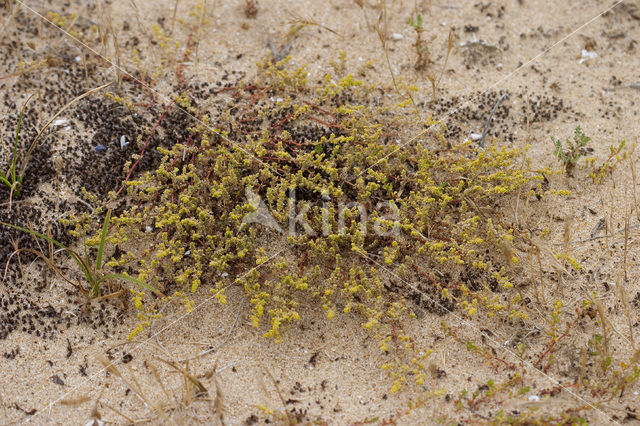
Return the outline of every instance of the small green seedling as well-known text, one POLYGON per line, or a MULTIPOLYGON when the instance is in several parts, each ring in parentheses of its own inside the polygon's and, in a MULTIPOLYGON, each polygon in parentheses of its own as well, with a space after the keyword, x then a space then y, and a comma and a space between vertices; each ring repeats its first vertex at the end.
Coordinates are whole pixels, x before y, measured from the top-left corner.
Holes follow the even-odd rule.
POLYGON ((553 153, 562 163, 567 173, 571 174, 573 168, 581 156, 586 155, 586 146, 591 140, 582 130, 578 125, 574 131, 573 141, 567 139, 565 147, 560 139, 554 139, 552 135, 551 139, 555 146, 553 153))
POLYGON ((422 30, 422 25, 423 23, 422 18, 420 14, 417 14, 415 21, 411 16, 408 20, 408 22, 416 31, 417 32, 421 32, 422 30))
POLYGON ((111 214, 110 209, 107 214, 101 231, 97 256, 94 264, 90 259, 85 246, 85 251, 84 258, 68 247, 54 239, 31 229, 26 228, 2 222, 1 224, 30 234, 35 237, 46 240, 47 242, 60 248, 68 254, 77 264, 85 275, 91 291, 87 292, 82 285, 69 281, 59 270, 55 265, 50 258, 46 257, 44 253, 29 249, 23 249, 39 256, 46 261, 49 266, 66 280, 88 296, 94 298, 99 296, 101 284, 108 280, 112 279, 126 281, 135 284, 157 294, 161 293, 153 287, 142 281, 130 276, 118 273, 111 273, 105 274, 102 269, 103 264, 102 260, 111 214))
POLYGON ((16 197, 20 197, 20 191, 24 174, 17 173, 17 151, 22 121, 27 104, 34 95, 31 95, 25 102, 21 110, 18 121, 15 134, 12 154, 11 158, 7 161, 8 165, 8 169, 6 173, 0 172, 0 180, 10 191, 12 196, 15 192, 16 197))
POLYGON ((415 30, 416 34, 416 41, 414 45, 416 49, 417 59, 414 67, 416 70, 420 70, 426 68, 431 62, 429 55, 429 50, 426 44, 426 42, 422 37, 422 33, 424 30, 422 26, 423 24, 423 20, 421 15, 417 14, 414 20, 411 16, 408 20, 409 25, 415 30))

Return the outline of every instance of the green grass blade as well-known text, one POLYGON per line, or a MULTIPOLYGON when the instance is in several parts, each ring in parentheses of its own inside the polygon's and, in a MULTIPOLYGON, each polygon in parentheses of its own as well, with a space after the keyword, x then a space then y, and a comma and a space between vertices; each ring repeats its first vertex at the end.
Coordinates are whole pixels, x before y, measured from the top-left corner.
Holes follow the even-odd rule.
POLYGON ((95 291, 95 287, 97 283, 88 267, 76 253, 72 250, 63 244, 52 238, 33 230, 4 222, 0 222, 0 224, 28 233, 32 235, 43 239, 64 250, 73 258, 82 270, 89 283, 91 287, 95 291))
POLYGON ((100 283, 105 280, 110 279, 119 279, 127 281, 137 285, 146 289, 156 294, 160 295, 161 293, 156 289, 152 286, 142 281, 128 275, 117 273, 113 273, 104 276, 97 282, 100 283))
POLYGON ((11 183, 10 183, 2 172, 0 172, 0 182, 4 183, 7 187, 11 188, 11 183))
POLYGON ((96 263, 96 269, 97 271, 101 270, 103 253, 110 220, 111 214, 111 210, 108 210, 105 219, 102 229, 100 239, 96 263))
MULTIPOLYGON (((30 100, 35 94, 34 93, 26 100, 21 110, 16 130, 15 136, 13 153, 12 162, 6 176, 11 178, 11 183, 16 182, 17 151, 21 126, 23 119, 25 110, 27 105, 30 100)), ((16 191, 18 195, 20 193, 16 191)))
POLYGON ((38 232, 33 230, 4 222, 0 222, 0 224, 25 232, 38 237, 44 239, 49 242, 50 242, 60 248, 71 251, 70 249, 61 243, 54 239, 38 232))

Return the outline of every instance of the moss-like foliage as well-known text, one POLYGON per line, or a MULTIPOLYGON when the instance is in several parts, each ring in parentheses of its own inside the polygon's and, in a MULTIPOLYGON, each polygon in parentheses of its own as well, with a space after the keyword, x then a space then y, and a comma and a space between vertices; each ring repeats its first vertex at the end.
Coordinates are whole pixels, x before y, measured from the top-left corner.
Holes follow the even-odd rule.
POLYGON ((420 121, 406 102, 393 102, 395 95, 363 84, 349 76, 340 78, 328 76, 317 87, 309 87, 304 69, 289 70, 282 64, 263 66, 261 83, 227 90, 227 107, 212 119, 194 106, 186 95, 175 101, 202 120, 191 128, 192 138, 163 151, 163 161, 156 171, 126 185, 134 205, 113 220, 112 239, 126 252, 108 263, 111 268, 132 267, 140 279, 165 293, 166 300, 135 291, 134 300, 142 323, 132 334, 138 333, 167 299, 177 299, 192 307, 188 294, 205 287, 224 303, 224 290, 231 284, 243 285, 252 306, 251 318, 256 328, 265 326, 265 335, 281 339, 283 327, 301 318, 313 303, 323 307, 329 319, 351 312, 361 316, 363 325, 375 333, 384 352, 400 348, 409 358, 383 366, 396 377, 396 390, 410 371, 419 384, 424 376, 423 360, 430 352, 416 352, 412 339, 399 329, 399 318, 428 310, 442 314, 459 306, 468 316, 484 310, 490 317, 498 311, 517 318, 518 296, 503 290, 511 288, 510 274, 518 260, 511 249, 513 232, 497 208, 518 193, 527 195, 534 183, 522 151, 492 147, 482 151, 466 141, 445 141, 440 123, 420 121), (275 219, 267 221, 246 220, 265 216, 265 211, 275 219))

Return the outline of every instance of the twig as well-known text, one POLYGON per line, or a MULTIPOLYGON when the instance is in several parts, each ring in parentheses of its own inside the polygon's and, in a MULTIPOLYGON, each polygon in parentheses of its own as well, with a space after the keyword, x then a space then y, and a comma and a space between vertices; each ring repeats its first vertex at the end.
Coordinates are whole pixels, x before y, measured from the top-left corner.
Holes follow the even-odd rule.
MULTIPOLYGON (((570 241, 569 244, 575 244, 584 243, 608 237, 610 235, 608 234, 604 235, 596 236, 580 240, 578 240, 570 241)), ((640 223, 628 227, 629 230, 634 229, 640 227, 640 223)), ((624 230, 611 234, 611 236, 624 234, 624 230)), ((564 242, 556 242, 552 244, 556 246, 560 245, 564 245, 564 242)))
POLYGON ((232 333, 236 326, 242 309, 244 304, 244 299, 242 299, 240 305, 236 314, 234 322, 227 335, 223 341, 214 347, 206 350, 198 354, 188 358, 186 358, 180 361, 181 363, 195 359, 216 351, 226 344, 231 337, 232 333))
POLYGON ((480 148, 484 148, 484 143, 485 139, 490 123, 495 112, 499 106, 505 99, 509 97, 509 93, 504 93, 498 100, 492 109, 485 123, 482 135, 479 141, 480 148))
POLYGON ((291 23, 293 24, 314 25, 326 30, 336 35, 341 38, 344 38, 344 36, 329 27, 318 22, 313 19, 300 15, 291 10, 287 10, 287 12, 291 17, 291 23))
POLYGON ((274 377, 268 369, 260 362, 261 366, 272 382, 277 394, 279 397, 284 409, 284 412, 287 418, 287 422, 288 426, 293 424, 289 415, 289 413, 287 409, 287 405, 283 396, 279 389, 278 384, 274 377))
POLYGON ((635 82, 637 83, 632 83, 628 85, 620 86, 606 88, 603 90, 608 91, 614 91, 620 89, 629 89, 627 88, 634 89, 640 89, 640 82, 635 82))
POLYGON ((594 228, 591 233, 591 238, 594 238, 597 234, 598 232, 605 223, 605 219, 603 216, 598 222, 594 228))
POLYGON ((195 377, 187 370, 178 363, 174 363, 173 361, 164 359, 159 357, 154 357, 158 360, 168 365, 173 368, 179 372, 189 381, 198 388, 201 394, 208 395, 208 391, 204 385, 195 377))

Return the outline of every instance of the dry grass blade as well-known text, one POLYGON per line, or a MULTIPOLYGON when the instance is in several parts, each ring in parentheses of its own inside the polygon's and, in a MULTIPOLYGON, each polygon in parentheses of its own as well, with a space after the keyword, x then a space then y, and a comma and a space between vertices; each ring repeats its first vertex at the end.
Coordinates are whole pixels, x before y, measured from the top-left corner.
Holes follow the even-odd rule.
POLYGON ((582 348, 581 352, 580 365, 580 370, 578 378, 576 385, 578 389, 582 388, 584 376, 586 370, 587 356, 587 348, 582 348))
POLYGON ((224 407, 223 405, 224 401, 223 396, 220 385, 217 379, 216 375, 217 363, 213 370, 213 379, 216 390, 214 402, 214 408, 218 416, 219 421, 223 425, 225 424, 223 411, 224 407))
POLYGON ((595 302, 597 312, 600 318, 601 323, 603 331, 603 338, 605 351, 605 355, 608 356, 610 352, 609 347, 609 335, 607 325, 607 320, 605 315, 605 311, 604 307, 602 303, 599 299, 596 299, 595 302))
POLYGON ((171 398, 163 382, 155 365, 149 360, 147 360, 147 364, 152 373, 152 374, 155 379, 159 384, 167 400, 170 402, 171 398))
POLYGON ((437 96, 437 92, 449 61, 450 54, 453 48, 453 32, 451 29, 449 32, 447 44, 447 51, 445 56, 445 60, 442 67, 439 75, 437 79, 430 75, 427 75, 427 77, 430 81, 432 86, 432 94, 433 98, 432 101, 435 102, 437 96))
POLYGON ((635 167, 635 163, 632 156, 630 156, 629 160, 629 164, 631 172, 632 178, 632 192, 634 203, 634 205, 638 219, 640 220, 640 206, 638 203, 636 191, 636 182, 635 167))
POLYGON ((388 32, 387 12, 386 7, 386 1, 383 1, 380 7, 380 11, 377 22, 375 26, 375 30, 381 44, 385 57, 387 66, 396 92, 401 96, 407 96, 410 100, 415 110, 416 116, 421 120, 421 115, 410 91, 405 94, 403 94, 398 85, 393 70, 389 56, 387 44, 388 32))
POLYGON ((133 419, 131 417, 127 416, 119 410, 116 408, 108 404, 103 402, 102 405, 107 408, 113 411, 117 414, 125 419, 130 423, 128 424, 136 424, 137 422, 133 419))
POLYGON ((626 293, 618 278, 616 286, 620 302, 623 306, 623 309, 627 320, 629 331, 629 339, 635 352, 637 349, 633 334, 633 326, 634 322, 633 318, 626 294, 626 293))
POLYGON ((213 348, 208 349, 188 358, 182 360, 179 362, 186 362, 203 356, 210 353, 214 352, 218 350, 227 343, 231 336, 238 322, 239 317, 242 309, 244 305, 244 299, 242 299, 234 320, 234 322, 231 327, 224 340, 213 348))
POLYGON ((23 175, 28 163, 29 158, 38 141, 42 135, 51 124, 65 111, 70 107, 79 101, 90 95, 99 91, 111 85, 111 82, 92 89, 78 96, 69 102, 59 110, 56 114, 52 116, 46 124, 42 128, 36 136, 30 146, 23 160, 24 162, 20 174, 23 175))
POLYGON ((294 424, 291 419, 288 412, 286 402, 280 390, 277 382, 270 371, 263 365, 265 364, 260 363, 261 366, 270 379, 282 404, 284 411, 285 414, 287 418, 287 424, 291 425, 294 424))
POLYGON ((204 385, 194 376, 191 374, 183 367, 176 363, 172 361, 163 359, 156 356, 156 359, 168 365, 176 370, 182 374, 184 378, 197 387, 200 393, 197 395, 204 395, 202 396, 208 395, 208 391, 204 385))
POLYGON ((72 407, 77 407, 83 404, 91 399, 88 395, 83 395, 76 398, 69 398, 61 400, 59 404, 72 407))
POLYGON ((7 274, 8 270, 8 266, 10 261, 13 256, 22 252, 26 252, 31 253, 42 259, 47 265, 52 270, 65 281, 81 292, 84 296, 89 297, 90 293, 84 289, 81 285, 70 280, 63 274, 53 261, 42 252, 34 249, 23 248, 21 249, 15 249, 9 257, 5 266, 4 278, 6 279, 7 274))
POLYGON ((195 52, 195 65, 197 69, 199 59, 199 54, 198 54, 202 33, 202 29, 206 8, 206 1, 202 0, 200 4, 200 10, 197 31, 196 30, 195 52))
POLYGON ((572 218, 569 216, 567 216, 564 221, 563 240, 563 248, 565 253, 569 253, 569 247, 571 239, 571 232, 572 218))
POLYGON ((630 222, 629 218, 629 214, 628 213, 625 219, 624 230, 624 246, 623 261, 624 277, 624 281, 626 282, 628 281, 627 266, 628 240, 629 240, 629 227, 630 229, 629 222, 630 222))
POLYGON ((317 26, 330 32, 336 35, 341 38, 344 38, 344 36, 327 26, 318 22, 311 18, 304 17, 288 9, 287 14, 291 16, 290 23, 294 25, 301 25, 306 26, 308 25, 313 26, 317 26))
POLYGON ((144 402, 150 407, 154 409, 158 413, 166 420, 166 416, 163 410, 150 401, 150 399, 146 397, 136 380, 134 379, 134 383, 132 383, 126 379, 126 378, 114 364, 110 361, 103 355, 99 353, 95 355, 96 358, 103 366, 109 373, 117 377, 130 389, 144 402))

